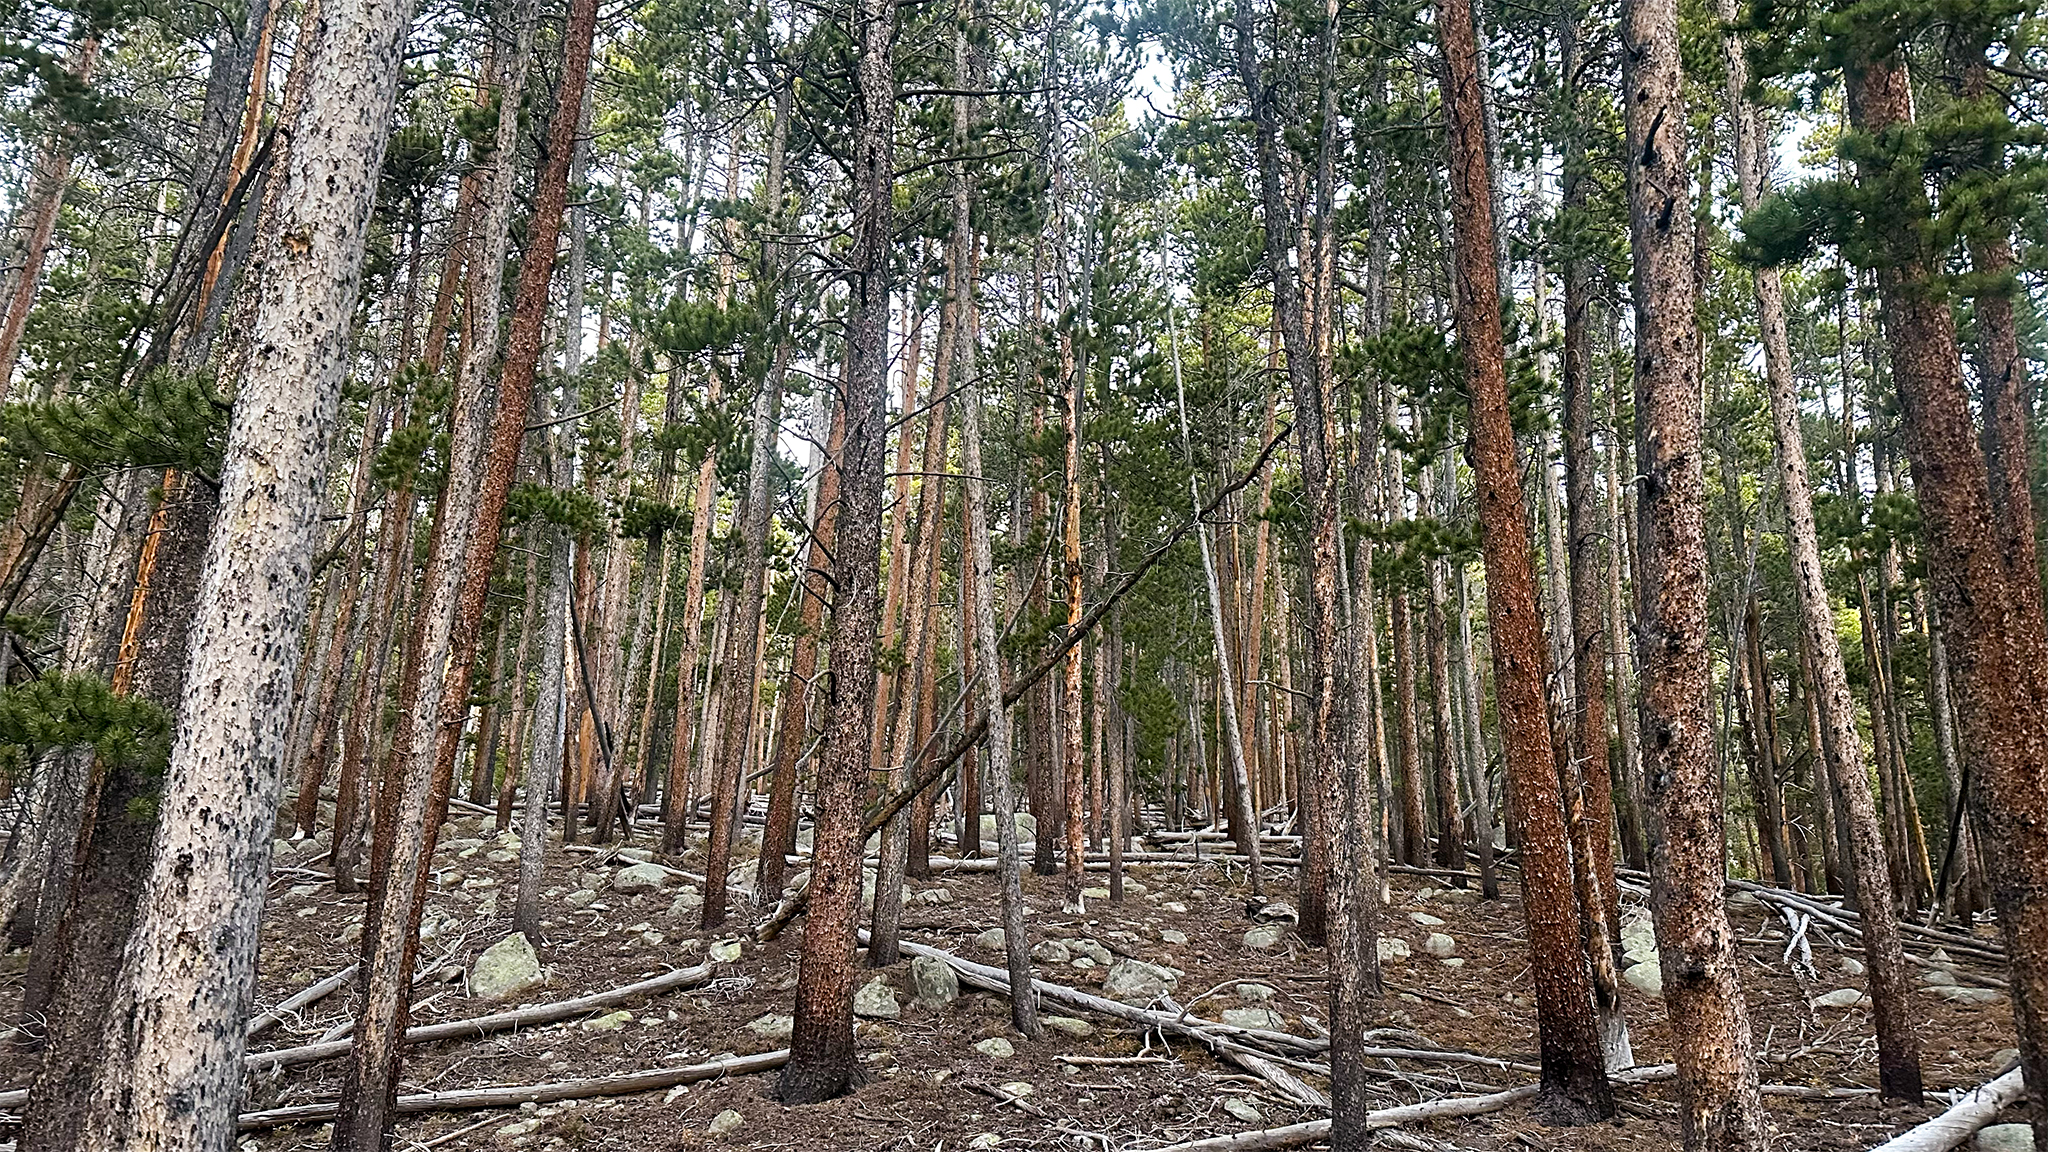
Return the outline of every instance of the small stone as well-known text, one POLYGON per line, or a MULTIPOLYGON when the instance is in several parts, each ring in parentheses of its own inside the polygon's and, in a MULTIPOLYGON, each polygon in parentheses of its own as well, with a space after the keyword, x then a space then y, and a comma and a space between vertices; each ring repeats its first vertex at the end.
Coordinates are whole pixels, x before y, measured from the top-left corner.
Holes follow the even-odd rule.
POLYGON ((793 1017, 769 1012, 749 1022, 744 1027, 760 1039, 772 1042, 785 1042, 790 1038, 793 1028, 793 1017))
POLYGON ((581 1030, 588 1032, 609 1032, 618 1031, 633 1020, 633 1014, 629 1011, 621 1010, 583 1021, 580 1026, 581 1030))
POLYGON ((1071 1017, 1049 1015, 1040 1018, 1040 1023, 1045 1028, 1073 1038, 1087 1038, 1093 1036, 1096 1030, 1094 1026, 1085 1020, 1071 1017))
POLYGON ((1003 1092, 1012 1097, 1022 1097, 1032 1095, 1035 1091, 1034 1086, 1028 1082, 1020 1081, 1011 1081, 998 1086, 1003 1092))
POLYGON ((1285 1021, 1279 1014, 1267 1008, 1229 1008, 1221 1012, 1221 1023, 1229 1027, 1269 1031, 1285 1031, 1285 1021))
POLYGON ((1442 919, 1431 914, 1419 911, 1409 911, 1408 916, 1412 922, 1419 926, 1435 928, 1444 926, 1446 922, 1442 919))
POLYGON ((1624 971, 1624 980, 1630 985, 1646 995, 1660 997, 1664 994, 1660 964, 1655 962, 1642 962, 1631 965, 1624 971))
POLYGON ((612 878, 612 888, 622 893, 661 891, 668 885, 669 873, 658 865, 650 863, 637 863, 621 870, 612 878))
POLYGON ((1167 944, 1176 945, 1184 945, 1188 943, 1188 937, 1184 932, 1174 929, 1162 929, 1160 933, 1160 939, 1167 944))
POLYGON ((1162 966, 1125 958, 1110 966, 1104 980, 1104 996, 1124 1003, 1142 1005, 1150 1003, 1159 996, 1170 992, 1177 986, 1178 978, 1174 972, 1162 966))
POLYGON ((502 1000, 539 986, 543 983, 544 973, 531 944, 523 934, 515 932, 487 948, 474 963, 469 976, 469 987, 472 995, 483 999, 502 1000))
POLYGON ((1939 969, 1924 971, 1921 977, 1921 984, 1929 988, 1952 987, 1957 985, 1957 980, 1953 972, 1939 969))
POLYGON ((1109 890, 1105 887, 1091 887, 1082 889, 1081 895, 1086 899, 1107 900, 1110 895, 1109 890))
POLYGON ((1443 966, 1455 969, 1463 967, 1466 962, 1464 958, 1460 957, 1450 957, 1440 960, 1443 966))
POLYGON ((854 1011, 857 1016, 873 1019, 896 1019, 901 1013, 895 990, 884 977, 876 977, 859 989, 854 998, 854 1011))
POLYGON ((1378 956, 1381 963, 1397 963, 1409 959, 1412 954, 1411 948, 1404 939, 1397 937, 1380 937, 1378 941, 1378 956))
POLYGON ((1040 941, 1031 949, 1030 956, 1032 960, 1042 964, 1066 964, 1071 958, 1071 952, 1066 943, 1062 941, 1048 938, 1040 941))
POLYGON ((1253 918, 1259 923, 1294 924, 1299 923, 1299 914, 1294 906, 1285 902, 1275 901, 1263 905, 1253 914, 1253 918))
POLYGON ((945 905, 953 902, 953 895, 948 888, 932 888, 919 893, 917 898, 920 903, 929 906, 945 905))
POLYGON ((665 937, 663 933, 653 930, 649 930, 639 934, 638 940, 642 946, 650 948, 657 948, 665 944, 665 937))
POLYGON ((1939 968, 1948 968, 1953 966, 1953 961, 1943 948, 1938 947, 1928 954, 1928 962, 1932 965, 1939 968))
POLYGON ((529 1119, 504 1125, 496 1129, 496 1135, 505 1138, 521 1137, 530 1134, 540 1126, 541 1121, 537 1119, 529 1119))
POLYGON ((708 1125, 707 1131, 714 1137, 723 1137, 739 1129, 744 1123, 744 1116, 736 1110, 726 1109, 717 1114, 708 1125))
POLYGON ((988 929, 978 934, 973 938, 972 943, 976 948, 988 951, 1003 951, 1005 947, 1005 938, 1004 929, 999 927, 988 929))
POLYGON ((1452 936, 1442 933, 1429 933, 1422 946, 1424 953, 1440 959, 1455 955, 1458 943, 1452 936))
POLYGON ((716 963, 730 963, 740 959, 743 949, 742 942, 737 939, 728 939, 712 943, 707 952, 707 960, 716 963))
POLYGON ((1845 956, 1840 959, 1839 966, 1846 975, 1853 976, 1861 976, 1866 974, 1866 966, 1863 961, 1852 957, 1845 956))
POLYGON ((577 909, 586 908, 597 899, 597 892, 588 888, 581 888, 571 892, 563 898, 563 903, 570 908, 577 909))
POLYGON ((492 851, 486 855, 486 859, 491 863, 506 864, 516 862, 519 857, 519 852, 515 849, 499 849, 492 851))
POLYGON ((1863 1002, 1864 994, 1859 990, 1852 988, 1841 988, 1820 995, 1811 1002, 1817 1008, 1843 1009, 1853 1007, 1863 1002))
POLYGON ((973 1045, 974 1050, 985 1056, 996 1059, 1005 1059, 1014 1056, 1014 1047, 1010 1041, 1002 1037, 998 1036, 982 1040, 973 1045))
POLYGON ((1234 990, 1236 995, 1242 1000, 1253 1002, 1261 1002, 1271 1000, 1276 994, 1276 990, 1267 984, 1251 982, 1237 984, 1234 990))
POLYGON ((996 1148, 1003 1143, 1002 1137, 995 1133, 982 1133, 969 1140, 966 1147, 971 1150, 983 1150, 996 1148))
POLYGON ((2005 994, 1997 989, 1951 986, 1943 986, 1928 989, 1946 1000, 1956 1003, 1975 1006, 1996 1004, 2005 1001, 2005 994))
POLYGON ((1973 1152, 2032 1152, 2035 1147, 2031 1126, 2023 1123, 1990 1125, 1978 1132, 1972 1144, 1973 1152))
POLYGON ((1278 947, 1285 939, 1285 928, 1277 924, 1267 924, 1257 926, 1247 931, 1242 938, 1245 947, 1256 950, 1268 950, 1278 947))
POLYGON ((913 957, 910 966, 910 979, 912 999, 923 1007, 939 1007, 951 1003, 959 998, 960 992, 958 978, 953 969, 941 960, 926 956, 913 957))
POLYGON ((1178 901, 1168 901, 1162 904, 1162 909, 1167 912, 1175 914, 1186 914, 1189 910, 1185 903, 1178 901))
POLYGON ((666 914, 672 918, 680 918, 693 915, 702 907, 702 897, 695 889, 685 889, 673 900, 666 914))
POLYGON ((1084 970, 1091 970, 1099 966, 1093 958, 1086 956, 1076 956, 1069 962, 1073 968, 1084 970))
POLYGON ((647 863, 653 861, 655 855, 651 850, 634 848, 622 848, 617 851, 618 858, 637 863, 647 863))
POLYGON ((1223 1109, 1234 1118, 1246 1123, 1258 1123, 1263 1119, 1261 1111, 1247 1098, 1233 1096, 1225 1098, 1222 1102, 1223 1109))

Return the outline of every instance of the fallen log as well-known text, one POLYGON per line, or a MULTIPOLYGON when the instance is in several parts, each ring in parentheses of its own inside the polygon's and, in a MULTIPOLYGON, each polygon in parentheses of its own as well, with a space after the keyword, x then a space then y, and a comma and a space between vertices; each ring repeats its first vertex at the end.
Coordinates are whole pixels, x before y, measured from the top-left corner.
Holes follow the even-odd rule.
POLYGON ((322 999, 350 981, 358 970, 359 964, 352 964, 303 990, 253 1019, 246 1030, 245 1041, 253 1040, 278 1023, 286 1016, 322 999))
MULTIPOLYGON (((589 1079, 426 1093, 398 1097, 395 1111, 400 1114, 516 1107, 525 1104, 632 1094, 731 1076, 753 1074, 778 1068, 788 1061, 788 1049, 703 1064, 667 1068, 589 1079)), ((339 1101, 333 1100, 241 1114, 238 1127, 244 1131, 331 1121, 338 1115, 339 1101)))
MULTIPOLYGON (((1446 1098, 1373 1111, 1366 1114, 1368 1130, 1386 1129, 1428 1120, 1477 1116, 1499 1111, 1520 1100, 1536 1096, 1538 1085, 1526 1085, 1486 1095, 1446 1098)), ((1152 1152, 1263 1152, 1297 1147, 1328 1139, 1332 1121, 1323 1119, 1176 1144, 1148 1150, 1152 1152)))
MULTIPOLYGON (((707 964, 669 972, 643 981, 583 997, 467 1019, 409 1028, 405 1035, 405 1044, 414 1045, 455 1038, 477 1038, 491 1033, 556 1022, 617 1005, 636 998, 702 983, 708 979, 713 967, 707 964)), ((245 1070, 256 1072, 319 1061, 349 1052, 355 1043, 352 1037, 325 1042, 245 1055, 245 1070)))
POLYGON ((2026 1091, 2021 1070, 2014 1068, 1989 1082, 1962 1094, 1961 1098, 1941 1114, 1878 1146, 1873 1152, 1947 1152, 1969 1140, 1992 1121, 2003 1108, 2024 1098, 2026 1091))

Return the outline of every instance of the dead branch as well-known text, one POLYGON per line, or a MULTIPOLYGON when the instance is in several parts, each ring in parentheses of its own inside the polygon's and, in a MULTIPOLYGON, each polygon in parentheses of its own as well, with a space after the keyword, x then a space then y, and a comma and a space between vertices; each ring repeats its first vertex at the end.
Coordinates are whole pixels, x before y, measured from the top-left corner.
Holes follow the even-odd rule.
POLYGON ((1994 1119, 2001 1109, 2024 1098, 2026 1090, 2021 1070, 2014 1068, 1991 1081, 1967 1092, 1943 1113, 1878 1146, 1875 1152, 1946 1152, 1966 1142, 1994 1119))
MULTIPOLYGON (((788 1061, 788 1049, 702 1064, 651 1070, 605 1077, 527 1085, 516 1085, 399 1096, 395 1111, 402 1114, 514 1107, 524 1104, 631 1094, 733 1076, 753 1074, 778 1068, 788 1061)), ((330 1121, 338 1115, 339 1100, 334 1100, 242 1114, 238 1120, 242 1131, 330 1121)))

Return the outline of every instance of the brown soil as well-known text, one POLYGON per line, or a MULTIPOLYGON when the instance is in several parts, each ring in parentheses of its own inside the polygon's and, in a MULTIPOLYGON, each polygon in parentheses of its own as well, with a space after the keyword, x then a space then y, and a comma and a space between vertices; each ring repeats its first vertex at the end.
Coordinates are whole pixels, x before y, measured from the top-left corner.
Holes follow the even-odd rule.
MULTIPOLYGON (((907 963, 882 972, 901 992, 902 1016, 858 1026, 865 1082, 853 1095, 823 1105, 787 1109, 773 1100, 773 1073, 634 1096, 402 1119, 398 1147, 466 1149, 961 1149, 992 1133, 1004 1148, 1135 1148, 1309 1119, 1312 1115, 1183 1038, 1163 1043, 1117 1021, 1094 1017, 1095 1035, 1025 1041, 1011 1033, 1004 999, 970 991, 950 1006, 928 1009, 910 1003, 907 963), (1163 1064, 1073 1066, 1057 1055, 1128 1056, 1144 1052, 1174 1058, 1163 1064), (992 1089, 1028 1083, 1033 1116, 1000 1101, 992 1089), (994 1060, 972 1046, 996 1035, 1013 1041, 1015 1056, 994 1060), (728 1108, 742 1115, 741 1127, 720 1138, 706 1130, 728 1108), (1225 1102, 1251 1102, 1261 1119, 1238 1120, 1225 1102)), ((585 909, 568 908, 562 897, 619 866, 550 847, 550 913, 541 954, 550 982, 518 999, 540 1003, 611 988, 702 960, 710 943, 743 939, 743 952, 711 984, 642 1002, 622 1030, 595 1033, 572 1021, 478 1041, 435 1044, 410 1054, 404 1093, 582 1078, 683 1064, 780 1047, 744 1027, 761 1016, 790 1011, 803 922, 770 945, 755 945, 738 917, 710 936, 696 930, 696 910, 670 915, 679 888, 630 896, 607 890, 585 909)), ((1092 900, 1086 917, 1060 913, 1057 879, 1025 877, 1033 938, 1094 939, 1112 952, 1181 969, 1175 1000, 1207 1017, 1246 1003, 1234 985, 1266 983, 1289 1031, 1315 1035, 1327 1013, 1321 954, 1289 935, 1273 950, 1248 949, 1244 871, 1225 864, 1131 869, 1139 886, 1120 907, 1092 900)), ((1424 878, 1396 877, 1381 935, 1404 939, 1414 954, 1384 967, 1386 996, 1374 1025, 1417 1032, 1438 1047, 1533 1062, 1534 1020, 1518 897, 1480 904, 1424 878), (1422 951, 1430 931, 1450 933, 1463 964, 1448 964, 1422 951), (1441 928, 1413 922, 1410 912, 1440 917, 1441 928)), ((1744 983, 1767 1082, 1835 1088, 1872 1085, 1875 1050, 1866 1009, 1809 1009, 1808 995, 1862 984, 1842 970, 1843 953, 1816 932, 1814 958, 1821 981, 1804 992, 1783 959, 1784 923, 1751 903, 1732 910, 1744 938, 1744 983)), ((362 900, 289 870, 307 849, 280 859, 261 960, 260 1004, 270 1006, 356 958, 348 926, 361 918, 362 900)), ((1621 1089, 1622 1114, 1589 1128, 1547 1127, 1527 1106, 1419 1130, 1448 1148, 1643 1152, 1680 1146, 1669 1084, 1621 1089)), ((421 948, 429 971, 466 969, 481 950, 508 934, 516 863, 487 861, 490 842, 467 859, 442 858, 464 875, 432 895, 427 921, 448 924, 421 948)), ((1931 1089, 1965 1088, 1989 1079, 2013 1036, 2009 1005, 1963 1006, 1920 991, 1914 995, 1931 1089)), ((1786 1150, 1863 1150, 1940 1108, 1886 1107, 1865 1098, 1769 1101, 1786 1150)), ((991 874, 940 874, 911 886, 920 895, 943 889, 951 901, 909 905, 904 937, 1000 965, 971 938, 999 922, 991 874)), ((1530 1073, 1468 1065, 1389 1061, 1378 1089, 1387 1105, 1528 1082, 1530 1073)), ((338 1095, 342 1064, 333 1060, 257 1078, 251 1109, 329 1100, 338 1095)), ((1638 1064, 1670 1060, 1662 1004, 1630 988, 1627 1003, 1638 1064)), ((466 995, 465 982, 428 976, 414 1022, 432 1023, 496 1009, 466 995)), ((348 998, 336 995, 272 1030, 258 1048, 306 1043, 347 1018, 348 998)), ((306 1126, 245 1134, 244 1149, 323 1149, 326 1129, 306 1126)), ((1039 978, 1099 992, 1103 966, 1039 965, 1039 978)), ((0 977, 0 1011, 13 1017, 20 977, 0 977)), ((25 1083, 23 1064, 0 1060, 8 1087, 25 1083)))

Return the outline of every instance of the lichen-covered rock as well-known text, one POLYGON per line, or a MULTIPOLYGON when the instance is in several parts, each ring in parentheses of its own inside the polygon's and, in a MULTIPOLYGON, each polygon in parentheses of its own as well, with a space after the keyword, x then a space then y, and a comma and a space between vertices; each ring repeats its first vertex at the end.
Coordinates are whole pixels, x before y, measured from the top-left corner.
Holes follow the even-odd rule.
POLYGON ((902 1014, 894 988, 882 977, 876 977, 856 992, 853 1006, 856 1016, 873 1019, 896 1019, 902 1014))
POLYGON ((469 976, 469 987, 473 996, 490 1000, 501 1000, 542 985, 545 975, 531 944, 523 934, 515 932, 487 948, 474 963, 469 976))
POLYGON ((1082 1019, 1063 1016, 1049 1015, 1040 1017, 1040 1024, 1047 1029, 1076 1039, 1092 1037, 1096 1030, 1092 1024, 1082 1019))
POLYGON ((2031 1126, 2023 1123, 1990 1125, 1978 1132, 1972 1144, 1973 1152, 2033 1152, 2035 1145, 2031 1126))
POLYGON ((1257 1007, 1225 1009, 1221 1014, 1221 1023, 1229 1027, 1270 1031, 1285 1031, 1285 1021, 1279 1014, 1267 1008, 1257 1007))
POLYGON ((1659 963, 1653 961, 1633 964, 1624 971, 1624 979, 1628 984, 1647 995, 1662 998, 1663 990, 1661 968, 1659 963))
POLYGON ((707 1130, 713 1137, 723 1137, 740 1129, 745 1123, 743 1115, 736 1110, 726 1109, 717 1114, 710 1123, 707 1130))
POLYGON ((989 951, 1003 951, 1005 947, 1005 936, 1004 929, 998 927, 988 929, 976 935, 971 942, 977 948, 989 951))
POLYGON ((1279 946, 1285 940, 1285 929, 1277 924, 1267 924, 1257 926, 1247 931, 1242 938, 1245 947, 1256 950, 1269 950, 1279 946))
POLYGON ((914 1001, 923 1007, 940 1007, 959 999, 960 990, 957 976, 953 969, 943 961, 927 956, 913 957, 910 966, 911 995, 914 1001))
POLYGON ((1844 1009, 1856 1006, 1864 1001, 1864 993, 1854 988, 1841 988, 1820 995, 1812 1000, 1812 1005, 1817 1008, 1844 1009))
POLYGON ((1380 937, 1377 944, 1379 961, 1383 964, 1407 961, 1412 955, 1412 951, 1405 939, 1398 937, 1380 937))
POLYGON ((611 881, 614 890, 624 893, 652 892, 664 890, 669 882, 669 873, 661 866, 650 863, 636 863, 618 871, 611 881))
POLYGON ((1049 938, 1040 941, 1033 946, 1029 954, 1033 961, 1043 964, 1066 964, 1071 958, 1072 954, 1066 942, 1049 938))
POLYGON ((978 1042, 973 1046, 975 1051, 993 1059, 1005 1059, 1014 1056, 1014 1047, 1010 1041, 1002 1037, 991 1037, 978 1042))
POLYGON ((1457 943, 1454 937, 1440 932, 1432 932, 1427 937, 1422 946, 1424 953, 1440 959, 1454 956, 1457 949, 1457 943))
POLYGON ((1177 975, 1164 967, 1133 959, 1124 959, 1110 966, 1105 978, 1104 996, 1124 1003, 1141 1005, 1150 1003, 1159 996, 1171 992, 1177 985, 1177 975))
POLYGON ((769 1013, 756 1018, 743 1026, 750 1032, 762 1040, 778 1043, 787 1042, 792 1034, 793 1026, 793 1017, 781 1014, 769 1013))
POLYGON ((587 1032, 606 1032, 619 1031, 632 1021, 633 1015, 630 1011, 620 1010, 582 1021, 580 1029, 587 1032))

